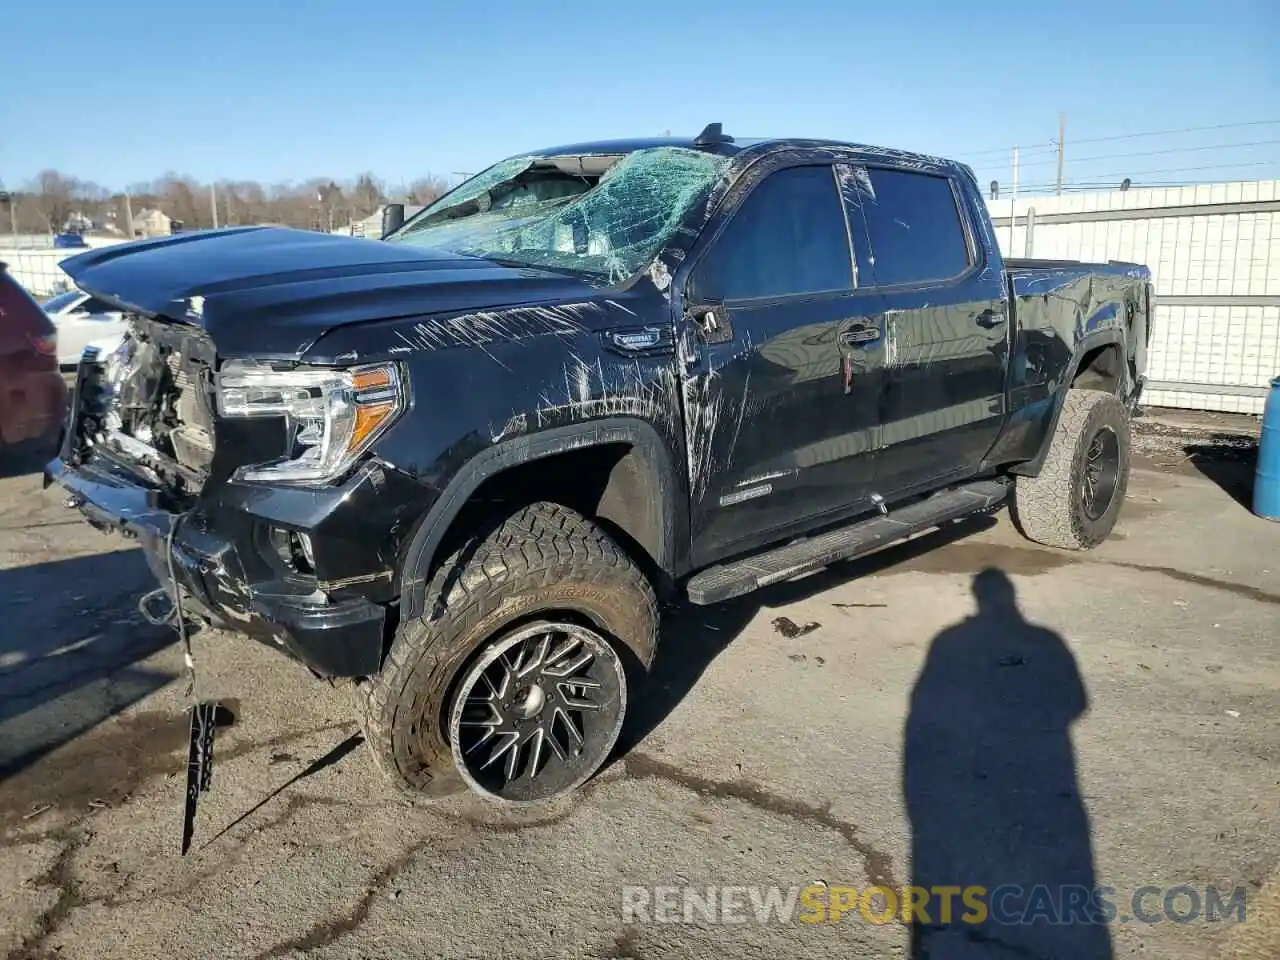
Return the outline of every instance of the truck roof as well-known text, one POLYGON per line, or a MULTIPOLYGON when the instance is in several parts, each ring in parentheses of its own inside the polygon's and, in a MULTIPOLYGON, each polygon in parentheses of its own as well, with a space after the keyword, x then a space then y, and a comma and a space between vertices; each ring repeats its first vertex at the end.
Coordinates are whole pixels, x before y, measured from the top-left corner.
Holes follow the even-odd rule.
POLYGON ((921 153, 820 138, 784 137, 760 138, 723 138, 709 144, 699 144, 699 138, 685 137, 650 137, 585 142, 535 150, 523 155, 541 157, 586 156, 618 156, 644 149, 671 147, 702 150, 725 157, 733 157, 748 151, 754 156, 786 148, 833 149, 866 161, 889 160, 910 165, 955 171, 972 176, 972 171, 967 165, 957 161, 921 153))

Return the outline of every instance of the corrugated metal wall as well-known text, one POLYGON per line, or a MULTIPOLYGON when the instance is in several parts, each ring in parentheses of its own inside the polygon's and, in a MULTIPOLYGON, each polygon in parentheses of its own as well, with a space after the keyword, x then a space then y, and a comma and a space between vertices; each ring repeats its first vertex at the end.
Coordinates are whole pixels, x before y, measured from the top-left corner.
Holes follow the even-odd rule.
POLYGON ((1153 273, 1158 300, 1149 354, 1147 403, 1152 405, 1261 414, 1270 379, 1280 374, 1280 181, 1266 181, 1021 198, 988 202, 1005 255, 1102 261, 1113 259, 1146 263, 1153 273))

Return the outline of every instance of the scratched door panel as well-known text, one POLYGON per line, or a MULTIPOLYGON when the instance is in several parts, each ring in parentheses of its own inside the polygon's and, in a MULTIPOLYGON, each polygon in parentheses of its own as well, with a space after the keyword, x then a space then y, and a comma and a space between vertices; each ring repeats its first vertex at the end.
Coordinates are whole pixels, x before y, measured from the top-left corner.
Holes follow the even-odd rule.
POLYGON ((903 295, 888 298, 895 306, 886 315, 886 344, 889 355, 882 440, 884 450, 878 468, 877 484, 888 490, 901 489, 949 475, 976 470, 997 435, 1002 421, 1005 354, 1004 331, 983 329, 978 320, 992 307, 990 299, 969 299, 962 293, 960 302, 911 306, 913 300, 903 295))
POLYGON ((693 554, 697 564, 788 536, 816 516, 848 512, 869 497, 878 419, 878 372, 883 368, 882 348, 866 339, 877 326, 881 298, 856 289, 849 233, 835 172, 829 163, 800 163, 773 172, 753 187, 691 268, 689 323, 702 332, 695 347, 697 365, 686 368, 685 414, 690 447, 693 554), (698 325, 708 309, 723 317, 727 325, 709 332, 698 325))
POLYGON ((882 426, 875 484, 885 498, 943 478, 975 472, 998 433, 1004 417, 1004 378, 1007 354, 1007 314, 1002 273, 985 262, 965 202, 966 194, 948 177, 916 171, 871 167, 857 181, 855 248, 860 280, 878 289, 884 297, 885 364, 882 426))
POLYGON ((840 334, 876 305, 879 299, 850 295, 725 308, 735 333, 734 343, 703 346, 709 371, 690 379, 685 389, 693 499, 691 515, 695 562, 702 563, 785 536, 816 515, 847 513, 869 498, 874 471, 871 457, 877 445, 880 347, 842 351, 840 334))

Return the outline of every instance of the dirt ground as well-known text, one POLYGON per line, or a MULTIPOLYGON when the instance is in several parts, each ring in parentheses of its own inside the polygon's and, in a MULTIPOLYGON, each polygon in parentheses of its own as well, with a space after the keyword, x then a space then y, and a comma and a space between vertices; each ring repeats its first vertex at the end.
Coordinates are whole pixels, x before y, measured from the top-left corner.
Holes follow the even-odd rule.
POLYGON ((1245 889, 1245 921, 1115 921, 1087 941, 1065 928, 1042 925, 926 937, 921 957, 1277 957, 1280 946, 1280 528, 1247 512, 1248 444, 1160 424, 1144 427, 1124 513, 1113 539, 1084 556, 1042 549, 1020 539, 1003 512, 721 607, 671 610, 652 687, 634 712, 619 758, 579 794, 545 808, 511 812, 469 796, 412 807, 380 782, 363 750, 344 690, 321 683, 271 650, 231 634, 205 632, 195 640, 202 695, 230 702, 236 720, 218 735, 213 789, 202 799, 192 853, 179 857, 186 740, 181 655, 168 631, 147 626, 133 607, 150 578, 128 541, 95 533, 29 473, 0 481, 0 949, 8 958, 291 957, 906 957, 907 928, 847 914, 840 923, 659 921, 623 914, 628 885, 847 886, 1076 880, 1113 887, 1122 908, 1141 886, 1245 889))

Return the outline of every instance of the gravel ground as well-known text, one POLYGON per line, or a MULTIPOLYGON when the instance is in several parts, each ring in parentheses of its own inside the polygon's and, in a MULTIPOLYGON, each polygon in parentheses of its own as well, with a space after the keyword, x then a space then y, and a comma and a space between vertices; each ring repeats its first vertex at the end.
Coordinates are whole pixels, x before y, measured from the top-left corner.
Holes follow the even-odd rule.
POLYGON ((1185 453, 1196 440, 1144 428, 1129 499, 1115 537, 1087 556, 1045 550, 1021 540, 1006 519, 966 524, 720 608, 672 610, 653 686, 634 716, 621 757, 577 795, 543 808, 512 813, 469 796, 411 807, 377 779, 359 741, 345 690, 317 682, 272 651, 234 635, 207 631, 196 639, 202 695, 230 701, 236 721, 219 733, 213 790, 202 800, 192 854, 178 856, 186 740, 181 657, 168 632, 147 626, 132 609, 150 580, 128 542, 95 533, 29 475, 0 479, 0 888, 0 952, 16 958, 277 957, 903 957, 910 951, 906 927, 847 914, 841 923, 659 923, 622 912, 628 885, 847 886, 1070 881, 1113 886, 1122 907, 1141 885, 1245 888, 1246 922, 1120 922, 1093 933, 1045 925, 926 935, 922 957, 1275 957, 1280 937, 1280 694, 1280 530, 1241 507, 1248 461, 1185 453))

